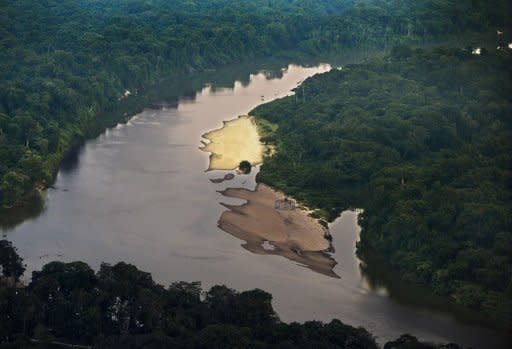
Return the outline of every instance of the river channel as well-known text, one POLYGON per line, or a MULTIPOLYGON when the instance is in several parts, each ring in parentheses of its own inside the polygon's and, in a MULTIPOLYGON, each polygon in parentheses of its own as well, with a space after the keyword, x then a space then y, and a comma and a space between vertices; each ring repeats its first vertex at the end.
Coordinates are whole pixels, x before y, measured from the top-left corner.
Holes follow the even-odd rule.
POLYGON ((228 188, 255 188, 255 170, 249 175, 237 175, 232 180, 215 183, 210 180, 224 176, 228 171, 208 171, 208 154, 200 150, 202 133, 222 127, 222 122, 247 113, 257 105, 288 94, 306 77, 331 69, 327 64, 308 67, 289 65, 279 70, 247 74, 244 79, 219 84, 212 80, 196 91, 171 102, 158 103, 84 144, 63 166, 53 187, 47 190, 44 208, 22 223, 0 226, 5 238, 12 241, 27 264, 27 274, 53 260, 71 261, 82 260, 97 268, 102 262, 111 263, 125 261, 151 273, 157 282, 167 284, 177 280, 202 281, 204 289, 216 284, 225 284, 237 290, 260 288, 272 293, 274 307, 283 321, 328 320, 337 318, 351 325, 366 327, 381 343, 407 332, 422 339, 434 341, 451 341, 476 348, 505 347, 508 337, 472 322, 472 315, 459 309, 445 299, 438 299, 425 290, 402 284, 390 273, 371 266, 363 267, 355 255, 355 245, 359 232, 356 211, 346 211, 329 226, 333 239, 334 252, 329 255, 337 263, 333 270, 336 276, 326 275, 279 255, 254 254, 241 246, 244 242, 218 228, 219 217, 226 209, 221 203, 235 204, 243 201, 226 198, 218 192, 228 188))

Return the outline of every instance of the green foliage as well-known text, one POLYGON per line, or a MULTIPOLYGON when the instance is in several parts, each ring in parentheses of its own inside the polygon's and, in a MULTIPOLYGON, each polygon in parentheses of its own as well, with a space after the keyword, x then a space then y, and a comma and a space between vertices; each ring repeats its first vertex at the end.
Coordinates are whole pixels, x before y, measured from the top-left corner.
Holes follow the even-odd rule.
POLYGON ((471 49, 438 49, 427 51, 400 46, 392 50, 390 56, 356 65, 351 65, 309 79, 296 90, 296 94, 256 108, 252 113, 279 126, 275 132, 277 154, 266 159, 257 179, 276 186, 332 219, 344 208, 359 207, 365 208, 359 219, 362 229, 359 250, 369 249, 385 256, 404 280, 426 284, 439 294, 452 296, 462 304, 485 313, 501 326, 512 326, 512 300, 510 293, 512 282, 512 202, 510 187, 512 156, 511 125, 512 95, 512 50, 490 50, 480 55, 471 54, 471 49))
POLYGON ((246 160, 242 160, 244 161, 241 161, 238 167, 240 171, 241 172, 245 174, 246 174, 250 173, 252 166, 250 162, 246 160))
POLYGON ((3 276, 8 277, 12 277, 16 280, 18 280, 25 270, 21 257, 19 257, 15 249, 12 245, 12 243, 5 240, 0 240, 0 273, 1 271, 0 278, 3 276))
POLYGON ((271 123, 264 119, 257 119, 256 122, 258 128, 258 132, 260 136, 261 141, 266 144, 273 143, 276 141, 274 137, 275 133, 277 129, 277 125, 271 123))
POLYGON ((174 1, 121 0, 117 1, 44 1, 25 0, 0 3, 0 205, 7 207, 18 205, 34 187, 48 185, 56 172, 59 158, 84 135, 99 112, 111 108, 124 98, 127 90, 134 94, 147 85, 156 83, 164 77, 182 75, 241 61, 294 49, 298 42, 309 36, 312 30, 331 13, 340 11, 342 1, 292 2, 285 0, 232 1, 220 0, 193 2, 184 0, 174 1))
MULTIPOLYGON (((495 1, 491 6, 482 0, 475 1, 433 0, 419 2, 410 0, 363 1, 347 0, 294 1, 284 0, 245 0, 241 1, 215 0, 206 1, 166 0, 69 1, 43 0, 0 1, 0 205, 8 207, 20 204, 35 187, 47 186, 51 183, 63 154, 87 133, 99 112, 114 109, 127 90, 135 94, 145 86, 156 83, 165 77, 188 74, 246 60, 289 52, 314 55, 328 51, 345 52, 347 48, 386 47, 395 42, 421 42, 477 32, 495 31, 496 27, 508 29, 507 0, 495 1), (22 161, 28 152, 33 155, 29 163, 22 161)), ((423 135, 418 129, 417 140, 423 135)))
MULTIPOLYGON (((84 262, 50 262, 40 271, 34 272, 30 284, 25 288, 20 288, 0 282, 0 348, 40 348, 53 347, 51 342, 88 345, 101 348, 237 348, 311 348, 378 349, 373 336, 363 328, 355 328, 336 320, 326 323, 315 321, 287 324, 280 321, 271 305, 272 295, 258 289, 240 293, 225 286, 214 286, 207 292, 202 291, 199 282, 176 282, 166 288, 153 282, 151 275, 125 263, 113 265, 103 264, 97 274, 84 262)), ((405 335, 388 345, 400 348, 440 348, 443 346, 421 343, 414 337, 405 335)), ((21 264, 21 259, 8 242, 0 240, 0 257, 6 252, 21 264)), ((455 344, 449 348, 459 349, 455 344)))
MULTIPOLYGON (((271 305, 272 295, 258 289, 239 293, 224 286, 215 286, 206 292, 202 291, 199 283, 177 282, 166 288, 155 283, 150 275, 125 262, 112 265, 103 264, 97 274, 83 262, 64 263, 54 261, 44 266, 42 270, 34 272, 31 283, 24 290, 0 283, 0 347, 9 347, 9 343, 22 343, 27 337, 45 341, 55 341, 112 348, 239 348, 256 347, 260 348, 309 347, 374 349, 378 348, 372 336, 364 329, 357 329, 335 320, 328 324, 317 322, 285 324, 279 320, 271 305)), ((10 249, 10 244, 0 240, 1 257, 5 249, 10 249)), ((20 259, 12 248, 15 259, 20 259)))
POLYGON ((404 334, 394 341, 391 341, 385 344, 384 349, 433 349, 437 348, 450 349, 458 349, 460 348, 457 344, 451 343, 444 345, 438 345, 431 343, 427 343, 418 341, 418 339, 408 334, 404 334))
POLYGON ((461 38, 470 33, 496 32, 497 29, 511 28, 510 16, 512 9, 507 1, 497 1, 490 4, 484 0, 465 1, 449 0, 426 0, 421 1, 411 0, 368 0, 364 1, 355 1, 340 14, 329 19, 324 28, 322 37, 310 39, 320 47, 327 47, 344 50, 348 47, 391 47, 397 43, 404 43, 409 44, 451 38, 461 38))

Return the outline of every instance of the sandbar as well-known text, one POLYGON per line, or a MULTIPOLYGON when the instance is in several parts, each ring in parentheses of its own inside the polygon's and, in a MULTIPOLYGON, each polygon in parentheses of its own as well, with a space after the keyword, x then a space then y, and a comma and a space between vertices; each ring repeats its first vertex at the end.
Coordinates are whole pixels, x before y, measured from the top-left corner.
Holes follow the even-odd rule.
POLYGON ((241 246, 252 252, 259 254, 280 255, 318 272, 333 277, 339 277, 332 271, 337 262, 326 252, 333 249, 329 238, 329 232, 318 221, 307 215, 307 212, 292 205, 291 208, 277 204, 285 201, 285 195, 264 184, 258 184, 254 191, 241 188, 229 188, 221 192, 223 196, 247 200, 245 204, 239 206, 223 204, 230 210, 223 212, 218 222, 219 228, 232 235, 247 242, 241 246))
POLYGON ((210 161, 208 170, 232 170, 237 168, 242 160, 248 160, 253 166, 262 163, 264 155, 268 147, 260 142, 260 137, 256 123, 253 117, 245 115, 232 120, 224 121, 222 128, 208 132, 201 137, 207 140, 200 149, 206 152, 211 152, 210 161))

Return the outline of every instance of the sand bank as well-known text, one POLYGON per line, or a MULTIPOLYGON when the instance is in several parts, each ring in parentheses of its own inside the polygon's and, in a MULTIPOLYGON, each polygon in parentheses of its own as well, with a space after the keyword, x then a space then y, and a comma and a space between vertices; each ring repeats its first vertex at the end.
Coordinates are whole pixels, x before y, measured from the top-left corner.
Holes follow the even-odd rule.
POLYGON ((281 202, 285 199, 284 195, 263 184, 259 184, 255 191, 244 189, 229 188, 222 192, 224 196, 248 200, 246 204, 239 206, 223 205, 230 209, 224 212, 220 218, 218 224, 221 229, 238 238, 246 241, 243 247, 254 253, 261 254, 280 255, 297 262, 313 270, 332 277, 338 277, 332 270, 337 263, 325 252, 332 248, 330 241, 326 239, 327 230, 314 219, 308 216, 306 212, 297 208, 276 208, 276 202, 281 202))
POLYGON ((210 158, 210 162, 208 170, 231 170, 236 169, 242 160, 248 160, 253 166, 262 163, 264 153, 268 148, 260 142, 260 138, 256 124, 253 117, 247 116, 241 116, 236 119, 223 122, 223 127, 219 129, 211 131, 201 136, 208 140, 201 149, 211 153, 210 158))

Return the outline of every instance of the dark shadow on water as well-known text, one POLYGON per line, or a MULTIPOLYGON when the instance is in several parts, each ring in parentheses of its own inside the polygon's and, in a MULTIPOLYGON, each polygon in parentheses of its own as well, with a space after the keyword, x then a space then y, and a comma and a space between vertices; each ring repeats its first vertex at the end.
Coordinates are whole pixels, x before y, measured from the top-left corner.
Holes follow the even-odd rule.
POLYGON ((81 156, 84 150, 85 142, 80 142, 75 145, 68 150, 62 158, 59 170, 64 173, 70 173, 74 171, 78 167, 79 163, 80 156, 81 156))
POLYGON ((422 285, 404 281, 398 277, 398 275, 385 260, 379 257, 374 253, 365 250, 364 254, 360 252, 358 254, 362 255, 362 261, 359 266, 363 280, 370 290, 375 291, 385 289, 388 297, 397 303, 451 314, 459 321, 463 323, 491 328, 496 328, 491 319, 486 318, 476 312, 462 306, 448 297, 435 294, 433 291, 422 285))
POLYGON ((9 209, 0 209, 0 228, 5 238, 5 236, 8 231, 13 229, 20 224, 28 220, 35 219, 43 213, 45 209, 45 195, 34 193, 28 200, 26 205, 20 207, 9 209))

